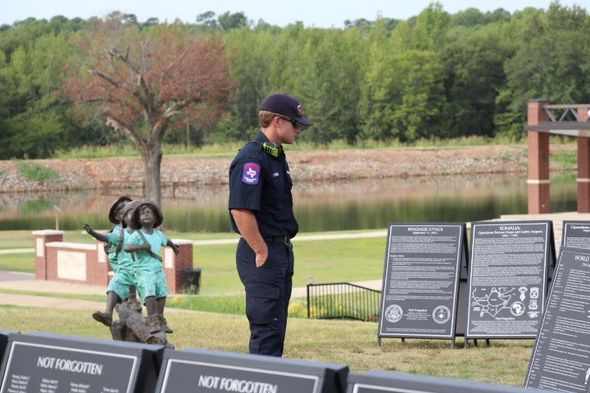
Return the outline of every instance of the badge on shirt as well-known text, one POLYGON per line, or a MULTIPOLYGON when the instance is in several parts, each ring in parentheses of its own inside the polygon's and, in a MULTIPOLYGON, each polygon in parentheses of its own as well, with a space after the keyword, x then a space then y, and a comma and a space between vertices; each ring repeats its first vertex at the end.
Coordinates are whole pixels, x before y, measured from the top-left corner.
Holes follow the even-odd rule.
POLYGON ((245 163, 243 169, 242 178, 242 182, 249 185, 254 185, 258 184, 259 180, 260 169, 260 165, 255 163, 245 163))

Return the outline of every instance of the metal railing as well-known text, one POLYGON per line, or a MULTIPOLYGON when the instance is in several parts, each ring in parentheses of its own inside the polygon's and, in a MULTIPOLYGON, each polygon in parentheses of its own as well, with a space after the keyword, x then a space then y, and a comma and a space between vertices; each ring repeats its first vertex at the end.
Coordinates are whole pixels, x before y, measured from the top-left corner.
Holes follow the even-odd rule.
POLYGON ((349 283, 327 283, 323 284, 307 284, 307 308, 308 318, 319 319, 348 319, 366 321, 378 321, 381 295, 381 291, 349 283))

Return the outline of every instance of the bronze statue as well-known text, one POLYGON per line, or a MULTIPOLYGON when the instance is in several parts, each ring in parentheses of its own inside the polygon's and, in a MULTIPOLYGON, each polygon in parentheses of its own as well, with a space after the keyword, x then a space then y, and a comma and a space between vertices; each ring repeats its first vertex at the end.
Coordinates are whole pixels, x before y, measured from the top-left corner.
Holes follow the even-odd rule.
POLYGON ((115 274, 107 288, 107 300, 105 312, 97 311, 92 314, 93 318, 98 321, 109 327, 112 325, 112 317, 113 311, 116 305, 129 296, 130 289, 135 287, 132 267, 130 264, 130 255, 123 250, 123 244, 126 225, 124 219, 126 208, 132 200, 126 196, 122 196, 111 206, 108 216, 110 221, 115 225, 108 234, 105 235, 96 231, 88 224, 83 225, 86 232, 96 239, 105 243, 105 251, 107 254, 109 262, 115 274))
POLYGON ((109 261, 115 273, 107 288, 107 304, 104 312, 99 311, 93 312, 93 318, 110 328, 113 339, 117 340, 169 345, 164 331, 154 331, 153 326, 148 324, 142 313, 142 308, 136 297, 137 277, 137 264, 133 254, 126 250, 126 246, 132 237, 135 230, 130 224, 136 209, 143 202, 139 201, 131 201, 128 197, 123 205, 123 196, 113 206, 109 212, 109 219, 119 219, 120 230, 112 230, 107 236, 97 232, 87 224, 84 227, 86 231, 98 240, 105 241, 108 249, 109 261), (113 311, 116 307, 119 315, 119 320, 113 322, 113 311))
POLYGON ((161 246, 170 246, 177 255, 180 249, 159 228, 163 221, 163 215, 157 204, 153 201, 143 200, 134 208, 128 225, 136 231, 129 237, 129 242, 125 242, 125 251, 133 253, 135 261, 135 269, 137 281, 137 288, 141 299, 147 310, 146 320, 151 333, 174 333, 168 325, 164 313, 166 298, 169 293, 160 255, 161 246))

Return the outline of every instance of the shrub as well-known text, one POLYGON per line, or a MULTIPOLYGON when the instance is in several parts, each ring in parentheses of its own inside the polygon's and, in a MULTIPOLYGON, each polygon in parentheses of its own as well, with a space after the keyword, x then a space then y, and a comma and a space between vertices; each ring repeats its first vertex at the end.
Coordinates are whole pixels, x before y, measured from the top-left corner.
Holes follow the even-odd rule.
POLYGON ((59 174, 51 168, 44 167, 38 164, 22 162, 19 166, 19 172, 22 177, 29 181, 40 182, 51 182, 59 180, 59 174))

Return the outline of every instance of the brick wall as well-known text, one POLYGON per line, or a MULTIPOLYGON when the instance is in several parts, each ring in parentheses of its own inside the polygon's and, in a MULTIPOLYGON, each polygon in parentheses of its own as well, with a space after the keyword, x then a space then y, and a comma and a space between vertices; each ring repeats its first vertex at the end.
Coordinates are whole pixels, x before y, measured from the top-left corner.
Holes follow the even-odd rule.
MULTIPOLYGON (((46 280, 103 286, 107 286, 112 275, 112 271, 103 248, 103 243, 87 244, 67 242, 63 242, 63 231, 45 230, 34 232, 36 251, 36 264, 35 279, 40 280, 46 280)), ((182 293, 183 275, 183 270, 193 268, 193 243, 189 240, 176 240, 172 241, 179 246, 180 251, 176 256, 170 247, 164 249, 163 262, 170 293, 182 293)))

